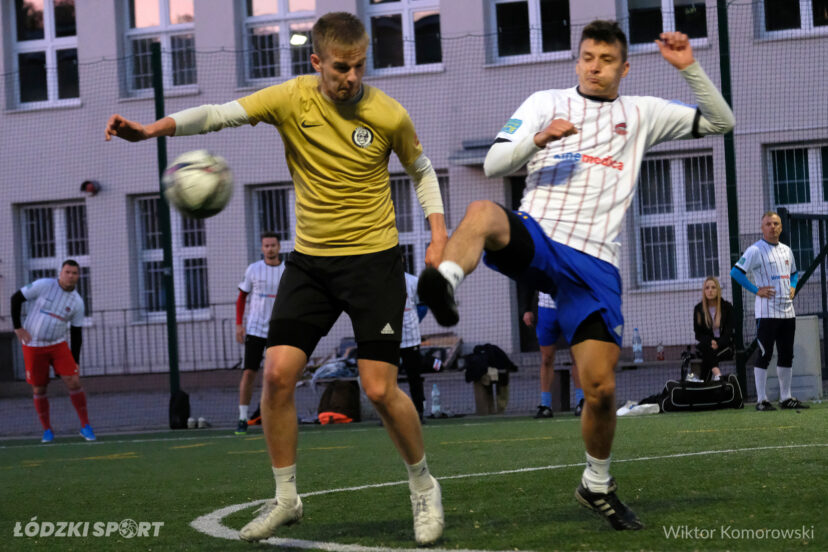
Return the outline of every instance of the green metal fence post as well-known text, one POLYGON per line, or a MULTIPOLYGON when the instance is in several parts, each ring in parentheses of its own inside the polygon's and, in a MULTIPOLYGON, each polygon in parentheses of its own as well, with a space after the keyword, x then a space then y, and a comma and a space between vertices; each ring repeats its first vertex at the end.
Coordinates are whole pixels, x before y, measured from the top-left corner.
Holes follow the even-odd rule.
MULTIPOLYGON (((175 298, 173 271, 173 262, 170 212, 168 203, 163 193, 163 186, 161 177, 167 165, 167 154, 165 136, 157 137, 157 156, 159 172, 159 183, 160 197, 158 214, 162 234, 163 252, 163 285, 166 309, 170 387, 171 395, 176 394, 180 389, 178 347, 175 298)), ((155 119, 162 119, 165 115, 163 81, 160 43, 154 42, 151 46, 151 63, 153 75, 152 79, 155 103, 155 119)))
MULTIPOLYGON (((726 272, 737 262, 741 254, 741 247, 739 241, 738 202, 738 195, 736 173, 734 136, 732 131, 724 135, 724 153, 726 185, 730 262, 726 272)), ((720 69, 722 94, 727 103, 732 106, 731 75, 727 0, 717 0, 717 11, 720 69)), ((734 309, 736 313, 736 348, 735 356, 737 371, 737 376, 742 389, 747 393, 746 380, 746 356, 744 350, 743 327, 743 320, 744 314, 741 287, 732 282, 734 309)))

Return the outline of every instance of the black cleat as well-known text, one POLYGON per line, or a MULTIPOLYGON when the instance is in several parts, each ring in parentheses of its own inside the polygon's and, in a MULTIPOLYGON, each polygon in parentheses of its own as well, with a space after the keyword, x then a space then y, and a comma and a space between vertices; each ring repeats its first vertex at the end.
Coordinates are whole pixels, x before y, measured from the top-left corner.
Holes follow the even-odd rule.
POLYGON ((809 405, 803 403, 795 398, 792 397, 779 403, 779 407, 782 409, 795 409, 797 410, 810 408, 809 405))
POLYGON ((248 421, 246 420, 241 420, 241 418, 238 422, 235 432, 236 435, 243 435, 247 434, 248 425, 248 421))
POLYGON ((575 409, 574 410, 574 414, 576 417, 580 417, 583 411, 584 399, 580 399, 575 409))
POLYGON ((768 401, 761 401, 756 404, 756 410, 759 411, 773 411, 777 409, 768 401))
POLYGON ((641 530, 644 526, 633 511, 616 497, 617 483, 611 477, 608 494, 590 492, 581 482, 575 492, 575 497, 580 503, 608 521, 615 530, 641 530))
POLYGON ((418 296, 429 308, 440 325, 445 327, 457 325, 459 316, 453 290, 447 279, 436 269, 428 266, 420 275, 417 290, 418 296))
POLYGON ((538 408, 537 412, 534 416, 535 419, 548 418, 553 418, 553 412, 550 408, 546 406, 540 405, 538 408))

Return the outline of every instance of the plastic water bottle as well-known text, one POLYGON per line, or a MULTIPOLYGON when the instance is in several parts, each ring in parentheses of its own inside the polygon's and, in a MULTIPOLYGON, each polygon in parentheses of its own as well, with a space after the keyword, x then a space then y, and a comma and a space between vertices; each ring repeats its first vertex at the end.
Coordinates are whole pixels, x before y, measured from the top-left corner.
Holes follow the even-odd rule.
POLYGON ((632 340, 633 356, 633 361, 636 363, 643 363, 643 349, 642 340, 638 328, 634 328, 634 332, 632 340))
POLYGON ((441 410, 440 393, 437 383, 434 383, 432 388, 431 397, 431 413, 433 417, 439 417, 442 412, 441 410))
POLYGON ((661 361, 665 360, 664 349, 663 343, 659 342, 656 349, 656 360, 661 361))

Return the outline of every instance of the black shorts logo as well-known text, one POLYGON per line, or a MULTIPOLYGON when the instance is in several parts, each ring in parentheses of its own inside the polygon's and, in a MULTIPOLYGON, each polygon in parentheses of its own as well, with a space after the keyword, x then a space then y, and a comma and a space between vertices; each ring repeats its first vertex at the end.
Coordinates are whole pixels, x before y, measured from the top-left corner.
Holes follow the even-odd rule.
POLYGON ((365 127, 360 126, 355 129, 352 134, 352 140, 355 145, 361 148, 366 148, 372 144, 373 138, 373 134, 371 130, 365 127))

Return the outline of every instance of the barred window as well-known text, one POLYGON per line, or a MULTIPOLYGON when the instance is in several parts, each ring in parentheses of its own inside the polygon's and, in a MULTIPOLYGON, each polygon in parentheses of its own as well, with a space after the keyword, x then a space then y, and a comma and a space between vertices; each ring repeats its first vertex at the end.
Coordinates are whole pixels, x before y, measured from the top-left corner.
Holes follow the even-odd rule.
POLYGON ((719 272, 718 245, 715 192, 712 155, 695 155, 691 156, 652 157, 645 159, 641 168, 638 186, 638 198, 635 222, 639 255, 639 283, 646 284, 673 282, 704 277, 719 272))
MULTIPOLYGON (((206 253, 206 234, 203 220, 184 217, 176 211, 170 211, 174 285, 177 309, 187 312, 196 312, 209 307, 208 275, 206 253)), ((166 308, 164 281, 163 244, 159 215, 159 199, 157 195, 134 198, 133 202, 138 264, 138 304, 141 314, 145 317, 164 312, 166 308)))
MULTIPOLYGON (((792 213, 805 213, 828 214, 828 143, 807 144, 768 148, 766 168, 774 208, 785 207, 792 213)), ((797 266, 801 270, 805 270, 813 260, 820 244, 814 241, 819 237, 809 221, 793 219, 788 229, 789 245, 793 251, 797 266)))
MULTIPOLYGON (((425 252, 431 238, 430 229, 421 209, 413 184, 407 175, 391 175, 391 190, 400 245, 406 264, 406 270, 417 275, 425 265, 425 252)), ((438 171, 438 179, 441 184, 441 189, 448 190, 449 182, 448 175, 443 171, 438 171)), ((448 205, 447 201, 448 195, 444 191, 443 196, 444 206, 447 212, 448 205)))
POLYGON ((247 79, 253 81, 263 79, 285 78, 315 72, 309 59, 312 52, 311 31, 316 10, 315 0, 246 0, 243 34, 245 40, 244 55, 247 79))
POLYGON ((127 81, 130 91, 135 92, 152 88, 151 45, 156 42, 161 44, 164 87, 168 88, 195 84, 197 80, 194 33, 194 0, 126 0, 126 12, 128 17, 126 37, 126 50, 128 54, 127 81))
POLYGON ((248 241, 250 246, 249 259, 261 259, 260 235, 265 232, 275 232, 278 236, 280 243, 280 257, 284 257, 287 253, 293 249, 293 229, 295 225, 295 213, 291 207, 294 203, 295 195, 293 183, 281 183, 268 185, 252 187, 249 190, 251 213, 251 218, 254 222, 251 234, 248 241))
POLYGON ((80 267, 80 278, 76 289, 84 301, 87 317, 92 315, 92 296, 89 249, 88 245, 86 209, 84 203, 67 204, 24 206, 19 210, 23 229, 21 233, 25 279, 30 282, 40 278, 56 278, 63 262, 68 259, 76 260, 80 267))

